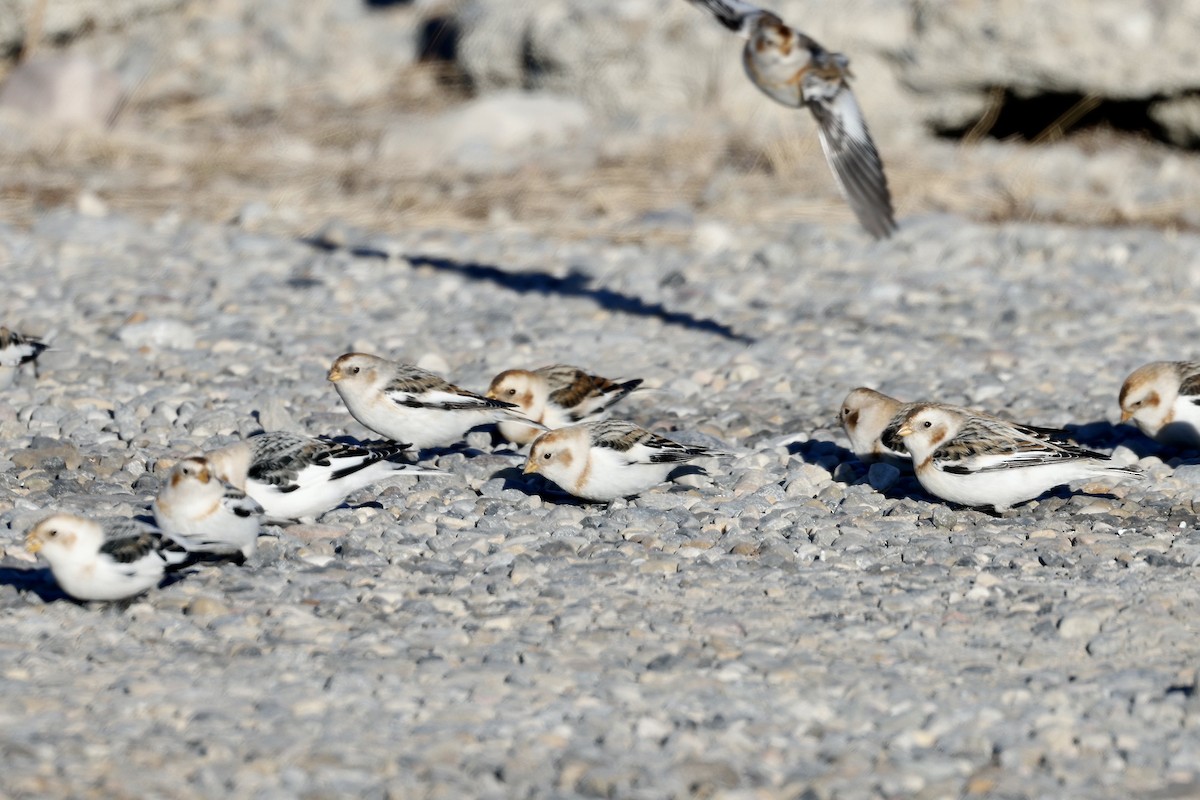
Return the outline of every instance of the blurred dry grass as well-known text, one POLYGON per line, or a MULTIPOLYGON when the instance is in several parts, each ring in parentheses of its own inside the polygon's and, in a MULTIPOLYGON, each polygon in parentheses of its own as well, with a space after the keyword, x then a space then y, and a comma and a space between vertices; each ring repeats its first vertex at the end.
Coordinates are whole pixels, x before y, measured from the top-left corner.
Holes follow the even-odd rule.
MULTIPOLYGON (((399 110, 437 113, 469 97, 459 77, 446 62, 422 62, 398 71, 384 100, 347 108, 313 104, 320 93, 300 84, 290 89, 295 99, 273 112, 233 114, 218 102, 184 95, 132 98, 114 128, 105 132, 70 131, 51 136, 36 133, 0 142, 0 196, 8 221, 27 226, 46 208, 71 203, 84 191, 97 196, 112 210, 147 218, 173 212, 198 220, 231 222, 247 204, 264 203, 272 210, 258 224, 277 233, 308 236, 332 220, 380 233, 403 227, 443 227, 478 230, 507 224, 558 237, 604 236, 618 240, 652 239, 686 242, 691 234, 686 225, 641 224, 648 213, 687 210, 732 224, 775 226, 798 220, 853 223, 853 216, 838 196, 808 119, 760 142, 731 133, 728 125, 695 124, 674 135, 652 138, 614 150, 528 164, 509 175, 458 174, 431 163, 407 163, 375 157, 377 145, 399 110)), ((985 116, 961 144, 931 139, 882 148, 899 216, 946 211, 981 220, 1021 220, 1108 225, 1135 224, 1188 229, 1195 198, 1183 194, 1137 203, 1114 202, 1112 190, 1065 189, 1045 166, 1054 154, 1033 144, 991 145, 984 159, 985 116)), ((1126 153, 1131 161, 1145 160, 1151 175, 1165 156, 1165 147, 1111 134, 1095 133, 1072 139, 1071 148, 1126 153)), ((1046 142, 1059 138, 1061 131, 1047 130, 1046 142)))

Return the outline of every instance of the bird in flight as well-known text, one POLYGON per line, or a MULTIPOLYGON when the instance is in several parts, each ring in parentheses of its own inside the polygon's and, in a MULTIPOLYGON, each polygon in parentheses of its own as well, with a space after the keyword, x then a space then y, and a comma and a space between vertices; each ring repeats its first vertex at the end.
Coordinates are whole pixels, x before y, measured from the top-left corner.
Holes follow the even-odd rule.
POLYGON ((807 107, 816 118, 823 151, 841 191, 863 227, 878 240, 887 237, 896 229, 891 199, 883 166, 858 103, 849 87, 849 60, 845 55, 828 51, 811 38, 787 25, 775 14, 739 0, 687 0, 708 11, 722 24, 747 40, 743 53, 743 64, 748 78, 763 92, 781 104, 794 108, 807 107))

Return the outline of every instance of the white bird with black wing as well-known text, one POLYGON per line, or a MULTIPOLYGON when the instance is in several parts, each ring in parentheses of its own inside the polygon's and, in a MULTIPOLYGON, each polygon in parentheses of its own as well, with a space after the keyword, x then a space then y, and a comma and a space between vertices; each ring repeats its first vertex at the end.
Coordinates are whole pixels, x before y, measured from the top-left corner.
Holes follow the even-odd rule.
POLYGON ((901 441, 912 457, 916 475, 923 488, 939 498, 963 505, 977 507, 990 506, 1000 513, 1018 503, 1035 498, 1054 487, 1082 480, 1124 481, 1141 477, 1136 469, 1117 465, 1105 456, 1068 442, 1054 440, 1043 432, 958 408, 936 404, 915 403, 891 424, 881 438, 886 443, 901 441))
POLYGON ((195 545, 212 550, 222 545, 227 552, 240 554, 247 559, 255 553, 264 510, 261 505, 242 490, 221 479, 211 463, 205 457, 193 456, 184 459, 174 465, 152 504, 152 511, 156 523, 163 532, 186 546, 195 545))
POLYGON ((743 63, 747 76, 760 90, 781 104, 794 108, 807 107, 816 118, 822 148, 841 191, 864 228, 877 239, 888 237, 896 228, 890 194, 882 162, 850 85, 849 59, 843 54, 828 51, 811 38, 787 25, 775 14, 740 0, 689 0, 692 4, 707 10, 723 25, 747 39, 743 54, 743 63))
POLYGON ((41 520, 27 534, 26 547, 29 552, 41 554, 49 564, 56 581, 66 594, 78 600, 114 601, 136 596, 159 584, 167 572, 184 565, 192 557, 185 547, 146 525, 129 519, 107 520, 102 523, 71 514, 58 513, 41 520))
POLYGON ((38 338, 14 331, 4 326, 0 326, 0 388, 7 388, 13 384, 20 369, 27 364, 32 366, 35 378, 38 376, 37 359, 50 346, 38 338))
POLYGON ((369 354, 347 353, 335 360, 327 375, 352 416, 365 427, 396 442, 404 442, 418 450, 449 445, 461 440, 470 428, 507 419, 540 431, 547 427, 527 418, 514 403, 489 398, 456 386, 436 374, 412 365, 394 362, 369 354))
POLYGON ((638 494, 662 482, 680 464, 701 458, 729 455, 703 447, 681 444, 623 420, 603 420, 560 428, 544 434, 534 441, 524 468, 526 474, 538 473, 576 497, 599 502, 605 502, 638 494))
POLYGON ((352 493, 388 478, 410 475, 447 475, 444 471, 417 465, 402 459, 408 445, 402 443, 380 442, 353 444, 279 431, 259 434, 204 455, 215 474, 223 480, 244 491, 263 508, 267 519, 278 520, 313 519, 339 506, 352 493))

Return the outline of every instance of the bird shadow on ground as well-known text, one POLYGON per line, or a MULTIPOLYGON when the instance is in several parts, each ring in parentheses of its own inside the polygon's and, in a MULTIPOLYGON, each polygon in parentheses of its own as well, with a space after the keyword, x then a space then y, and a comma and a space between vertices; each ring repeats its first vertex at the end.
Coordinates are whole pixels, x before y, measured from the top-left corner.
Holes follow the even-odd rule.
POLYGON ((45 603, 61 601, 78 604, 78 602, 66 595, 58 586, 48 568, 36 568, 24 569, 8 567, 1 567, 0 572, 0 586, 11 586, 21 593, 34 593, 45 603))
POLYGON ((547 502, 562 505, 588 506, 595 504, 568 494, 552 482, 538 474, 525 474, 520 466, 501 468, 489 476, 493 479, 499 478, 504 481, 502 489, 514 489, 528 495, 537 495, 547 502))
MULTIPOLYGON (((750 344, 754 342, 754 338, 735 332, 729 325, 688 313, 668 310, 662 303, 649 303, 641 298, 601 286, 593 285, 594 277, 573 269, 566 277, 559 277, 543 271, 510 272, 494 265, 472 262, 462 262, 440 257, 409 255, 404 258, 414 267, 429 267, 436 270, 458 274, 470 280, 490 282, 521 294, 554 295, 589 299, 601 308, 630 315, 657 318, 666 324, 717 335, 730 340, 750 344)), ((390 253, 367 246, 349 247, 350 254, 362 258, 390 258, 390 253)), ((337 248, 318 238, 303 238, 302 242, 313 248, 328 251, 337 248)))
POLYGON ((1174 462, 1178 459, 1177 464, 1200 464, 1200 451, 1194 447, 1165 444, 1148 437, 1139 430, 1129 425, 1114 425, 1106 421, 1102 421, 1076 426, 1067 426, 1063 429, 1069 438, 1088 448, 1110 449, 1120 446, 1128 447, 1139 459, 1149 456, 1154 456, 1165 462, 1174 462))
POLYGON ((1088 449, 1110 450, 1122 445, 1133 451, 1139 458, 1151 455, 1156 455, 1165 450, 1164 446, 1147 437, 1139 431, 1127 425, 1115 425, 1105 419, 1093 422, 1078 424, 1067 424, 1061 428, 1064 437, 1088 449))
MULTIPOLYGON (((794 442, 787 445, 789 454, 798 456, 805 462, 829 471, 834 482, 846 485, 855 485, 866 482, 870 466, 864 463, 850 450, 834 442, 823 440, 810 440, 803 442, 794 442)), ((901 471, 900 475, 893 485, 880 492, 884 497, 895 500, 908 499, 923 501, 929 501, 930 497, 920 486, 912 472, 901 471)))

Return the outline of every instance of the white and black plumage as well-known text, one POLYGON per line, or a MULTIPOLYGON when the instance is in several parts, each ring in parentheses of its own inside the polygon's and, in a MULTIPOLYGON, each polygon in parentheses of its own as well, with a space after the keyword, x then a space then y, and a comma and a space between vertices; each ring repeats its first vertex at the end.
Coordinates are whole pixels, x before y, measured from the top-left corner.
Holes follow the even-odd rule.
POLYGON ((740 0, 689 0, 692 4, 707 10, 723 25, 747 39, 743 54, 743 65, 750 80, 769 97, 788 107, 807 107, 816 118, 823 151, 841 191, 864 228, 875 238, 887 238, 896 228, 889 189, 883 165, 857 101, 849 85, 849 59, 843 54, 828 51, 811 38, 785 24, 777 15, 740 0))
POLYGON ((32 365, 35 379, 38 375, 37 358, 50 347, 40 339, 14 331, 4 326, 0 326, 0 389, 12 385, 20 368, 26 365, 32 365))
POLYGON ((602 502, 635 495, 664 481, 678 465, 700 458, 727 455, 704 447, 681 444, 622 420, 602 420, 560 428, 544 434, 533 442, 524 470, 526 474, 539 473, 575 497, 602 502))
POLYGON ((1134 422, 1143 433, 1163 443, 1193 448, 1200 447, 1200 362, 1186 361, 1158 361, 1141 366, 1127 377, 1120 391, 1121 422, 1134 422))
POLYGON ((398 442, 406 442, 415 449, 445 446, 460 441, 471 428, 504 420, 519 422, 535 429, 545 430, 545 426, 526 417, 515 404, 490 398, 458 387, 432 372, 367 354, 349 353, 339 357, 330 368, 327 378, 332 382, 351 415, 364 426, 378 434, 398 442))
POLYGON ((402 443, 380 442, 349 444, 326 439, 276 431, 259 434, 204 455, 218 477, 240 489, 260 504, 268 518, 275 520, 313 519, 339 506, 351 493, 388 478, 409 475, 446 475, 443 471, 401 460, 407 445, 402 443))
POLYGON ((159 584, 166 573, 188 563, 192 556, 184 546, 146 525, 129 519, 107 520, 101 523, 71 514, 59 513, 41 520, 29 532, 26 539, 27 551, 41 554, 47 561, 58 584, 67 595, 79 600, 120 600, 136 596, 159 584))
MULTIPOLYGON (((612 406, 626 397, 644 382, 640 379, 616 381, 592 374, 576 367, 559 364, 530 370, 512 369, 500 373, 492 381, 486 394, 489 398, 515 404, 526 416, 551 430, 578 423, 602 418, 612 406)), ((497 426, 502 436, 517 444, 528 444, 540 435, 540 431, 525 424, 501 420, 497 426)))
POLYGON ((212 464, 203 456, 187 457, 175 464, 152 504, 152 511, 156 523, 163 532, 186 546, 199 546, 210 552, 220 548, 227 552, 237 552, 246 559, 254 554, 264 511, 261 505, 242 490, 221 479, 212 464))
POLYGON ((962 409, 935 404, 920 403, 913 405, 892 423, 882 436, 884 443, 901 441, 912 457, 918 480, 925 489, 939 498, 967 506, 990 506, 999 512, 1021 502, 1032 499, 1057 486, 1083 480, 1129 480, 1141 476, 1136 469, 1116 465, 1108 457, 1071 443, 1053 440, 1042 430, 1028 428, 962 409))

